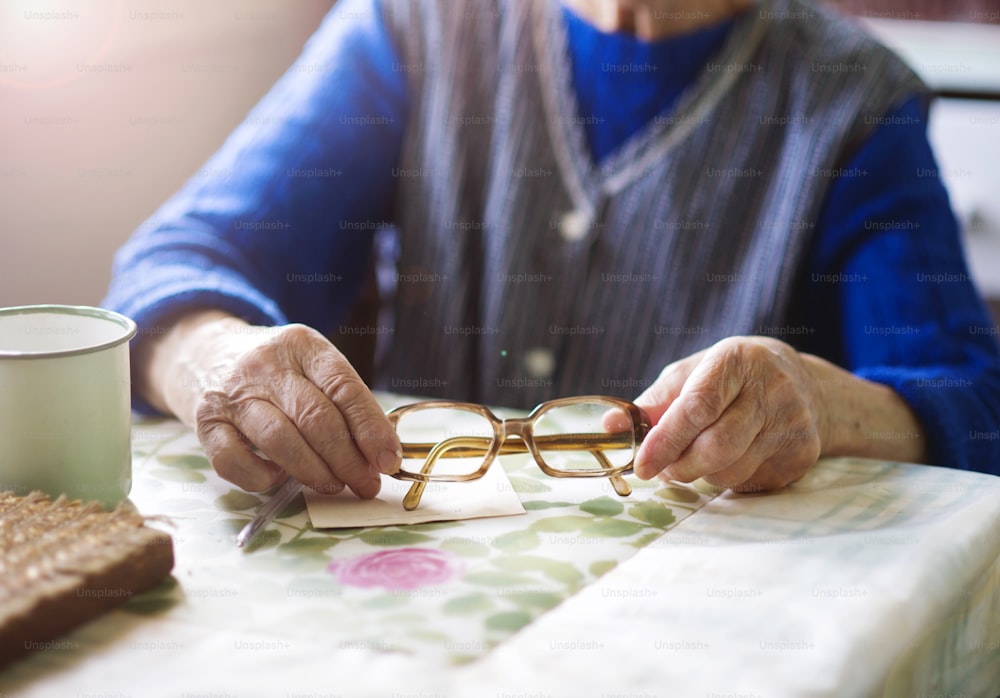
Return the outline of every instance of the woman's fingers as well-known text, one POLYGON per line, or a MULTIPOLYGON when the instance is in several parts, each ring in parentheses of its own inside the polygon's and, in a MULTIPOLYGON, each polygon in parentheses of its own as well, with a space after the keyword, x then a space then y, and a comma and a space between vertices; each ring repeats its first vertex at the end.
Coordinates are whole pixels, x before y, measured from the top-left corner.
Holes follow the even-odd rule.
MULTIPOLYGON (((698 362, 692 366, 676 398, 672 400, 646 438, 637 455, 635 471, 640 478, 648 479, 658 474, 665 467, 677 461, 702 433, 718 421, 736 398, 740 395, 744 382, 740 377, 741 366, 724 352, 714 351, 717 346, 696 356, 698 362)), ((668 380, 672 383, 677 380, 677 374, 670 373, 668 380)))
POLYGON ((376 497, 381 485, 379 471, 389 473, 397 471, 401 452, 397 435, 375 399, 346 359, 318 332, 298 324, 255 333, 243 332, 220 354, 229 358, 224 372, 201 394, 196 411, 196 431, 219 475, 248 490, 263 491, 281 480, 285 471, 319 492, 339 492, 345 485, 364 498, 376 497), (258 342, 248 342, 248 336, 260 338, 258 342))
POLYGON ((282 481, 286 474, 277 464, 257 456, 241 433, 230 422, 207 418, 198 421, 197 434, 209 460, 220 477, 248 491, 255 492, 266 491, 282 481))
POLYGON ((741 482, 752 475, 754 465, 771 454, 766 451, 766 444, 760 440, 760 431, 764 424, 764 416, 759 409, 759 403, 751 396, 743 394, 709 427, 701 432, 681 455, 666 467, 667 476, 678 481, 689 482, 706 476, 712 484, 728 486, 741 482), (717 475, 726 480, 738 477, 735 481, 722 483, 712 479, 710 475, 717 475), (732 470, 738 463, 742 466, 732 470))
POLYGON ((741 489, 747 487, 780 487, 801 477, 819 459, 820 447, 816 413, 816 389, 794 350, 779 341, 762 338, 730 338, 690 358, 696 359, 679 391, 675 386, 681 372, 665 370, 669 385, 652 394, 667 395, 677 392, 637 453, 635 472, 641 478, 660 477, 688 482, 702 477, 717 485, 741 489))
MULTIPOLYGON (((378 472, 368 460, 363 451, 364 436, 350 429, 340 409, 316 386, 301 375, 289 374, 274 399, 281 413, 287 416, 289 439, 297 438, 316 458, 308 462, 324 472, 315 475, 317 481, 332 477, 346 485, 362 498, 372 498, 378 494, 381 482, 378 472)), ((293 470, 295 461, 288 459, 286 468, 294 474, 293 470)), ((307 485, 311 483, 300 477, 307 485)))
POLYGON ((395 430, 371 392, 341 352, 320 336, 317 343, 314 338, 310 345, 302 350, 297 358, 302 368, 302 374, 320 390, 336 408, 347 428, 347 432, 356 444, 367 463, 382 473, 389 474, 398 471, 401 459, 401 445, 395 430))

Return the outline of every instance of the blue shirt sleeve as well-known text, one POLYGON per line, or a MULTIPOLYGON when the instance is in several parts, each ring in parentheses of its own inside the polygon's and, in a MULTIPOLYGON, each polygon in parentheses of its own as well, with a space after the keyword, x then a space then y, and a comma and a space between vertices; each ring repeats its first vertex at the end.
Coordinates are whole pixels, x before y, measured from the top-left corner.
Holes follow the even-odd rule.
POLYGON ((804 293, 803 318, 817 329, 808 349, 853 371, 857 376, 890 386, 906 400, 926 429, 933 464, 1000 475, 1000 353, 991 319, 969 276, 956 221, 926 134, 926 115, 922 98, 913 98, 884 118, 843 169, 847 174, 834 181, 819 219, 804 293))
POLYGON ((408 107, 404 76, 394 68, 397 54, 380 15, 377 0, 341 0, 330 12, 301 55, 198 174, 136 231, 116 256, 110 288, 103 304, 136 319, 142 334, 157 332, 156 323, 177 310, 202 306, 223 309, 258 324, 302 322, 321 329, 333 327, 344 318, 367 273, 374 230, 386 224, 391 214, 393 167, 397 165, 408 107))

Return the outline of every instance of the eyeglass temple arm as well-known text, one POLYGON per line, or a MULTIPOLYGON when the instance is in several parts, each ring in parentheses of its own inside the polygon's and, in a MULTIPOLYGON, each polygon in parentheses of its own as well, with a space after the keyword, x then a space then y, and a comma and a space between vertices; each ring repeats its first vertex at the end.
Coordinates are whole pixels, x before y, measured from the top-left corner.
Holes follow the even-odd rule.
MULTIPOLYGON (((421 475, 429 475, 440 457, 482 457, 487 451, 493 439, 486 437, 471 437, 453 437, 435 444, 421 443, 403 443, 403 458, 424 458, 425 462, 420 471, 421 475)), ((623 433, 622 437, 616 438, 614 434, 577 434, 536 437, 535 444, 548 450, 582 450, 581 446, 591 452, 605 470, 613 470, 614 466, 600 449, 609 448, 620 445, 623 437, 631 439, 631 435, 623 433)), ((404 497, 403 506, 406 511, 413 511, 418 507, 427 484, 427 481, 414 481, 404 497)), ((528 451, 526 444, 521 439, 505 441, 501 446, 500 454, 524 453, 528 451)), ((621 475, 615 475, 608 478, 619 497, 630 496, 632 489, 621 475)))
MULTIPOLYGON (((618 495, 623 497, 631 495, 632 489, 621 475, 611 475, 609 480, 618 495)), ((603 452, 596 450, 591 450, 592 453, 605 470, 611 470, 615 467, 607 458, 603 452)))
MULTIPOLYGON (((428 444, 402 444, 404 458, 424 457, 425 461, 420 473, 424 475, 429 475, 440 457, 461 457, 456 455, 452 455, 451 451, 461 451, 465 457, 476 456, 483 456, 489 449, 492 439, 483 437, 451 437, 435 444, 428 449, 413 453, 407 447, 418 446, 426 448, 428 444)), ((413 511, 418 507, 427 483, 426 481, 414 481, 404 497, 403 506, 406 511, 413 511)))

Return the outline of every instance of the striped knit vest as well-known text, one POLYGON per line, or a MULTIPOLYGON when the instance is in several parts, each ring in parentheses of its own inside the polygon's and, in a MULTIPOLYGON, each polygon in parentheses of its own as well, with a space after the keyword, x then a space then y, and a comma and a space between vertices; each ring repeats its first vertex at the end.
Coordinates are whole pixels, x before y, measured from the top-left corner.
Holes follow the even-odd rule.
POLYGON ((396 70, 405 71, 412 101, 401 163, 395 171, 399 251, 394 331, 377 386, 391 391, 526 407, 551 397, 595 393, 635 397, 670 363, 732 335, 788 336, 803 329, 787 326, 790 299, 799 284, 821 206, 834 178, 866 175, 842 170, 846 159, 889 110, 925 88, 901 61, 845 19, 802 0, 765 0, 739 17, 725 44, 669 114, 657 118, 597 166, 591 158, 574 98, 565 32, 558 0, 383 0, 384 17, 402 56, 396 70))

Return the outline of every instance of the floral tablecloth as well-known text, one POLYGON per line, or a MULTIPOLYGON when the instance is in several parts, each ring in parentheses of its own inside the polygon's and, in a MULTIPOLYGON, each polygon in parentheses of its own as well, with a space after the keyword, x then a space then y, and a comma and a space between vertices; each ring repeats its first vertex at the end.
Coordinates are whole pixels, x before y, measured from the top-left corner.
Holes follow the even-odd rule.
POLYGON ((193 433, 171 420, 144 420, 133 425, 134 483, 131 498, 143 515, 169 517, 178 561, 173 577, 156 590, 130 602, 124 610, 137 614, 162 614, 206 626, 235 620, 248 631, 302 640, 319 639, 339 647, 430 655, 459 663, 479 656, 646 546, 711 499, 715 493, 707 488, 627 478, 634 492, 624 499, 616 495, 607 480, 550 479, 525 455, 503 456, 500 461, 528 513, 524 515, 374 528, 315 530, 300 498, 244 551, 234 547, 235 535, 255 513, 263 498, 235 488, 215 475, 193 433))
POLYGON ((341 698, 515 698, 611 698, 846 696, 998 696, 1000 687, 1000 478, 944 468, 852 459, 822 460, 799 482, 779 492, 757 495, 721 494, 630 479, 635 493, 621 500, 599 481, 549 480, 523 458, 503 458, 527 515, 397 528, 314 531, 302 510, 291 510, 247 553, 234 547, 234 534, 255 511, 259 498, 237 491, 213 475, 192 433, 173 421, 139 421, 134 426, 135 480, 132 499, 143 513, 171 518, 177 564, 170 581, 0 672, 0 696, 104 698, 341 698))

